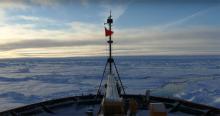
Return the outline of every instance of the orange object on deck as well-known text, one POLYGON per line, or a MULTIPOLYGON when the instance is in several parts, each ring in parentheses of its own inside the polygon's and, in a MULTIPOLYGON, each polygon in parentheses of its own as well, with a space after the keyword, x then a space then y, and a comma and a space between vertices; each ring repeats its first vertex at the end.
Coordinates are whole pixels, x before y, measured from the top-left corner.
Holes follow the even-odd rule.
POLYGON ((131 108, 129 108, 131 113, 136 113, 138 109, 138 105, 136 101, 134 99, 130 99, 129 103, 129 107, 131 108))
POLYGON ((167 116, 167 112, 165 107, 163 103, 150 103, 150 116, 167 116))
POLYGON ((104 100, 102 106, 104 115, 107 116, 117 115, 118 116, 123 116, 124 114, 123 102, 121 101, 110 101, 104 100))

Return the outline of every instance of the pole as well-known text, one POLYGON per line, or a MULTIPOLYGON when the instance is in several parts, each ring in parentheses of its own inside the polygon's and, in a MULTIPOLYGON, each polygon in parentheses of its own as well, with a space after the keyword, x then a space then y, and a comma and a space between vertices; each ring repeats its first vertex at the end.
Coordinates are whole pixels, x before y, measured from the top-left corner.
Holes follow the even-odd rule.
MULTIPOLYGON (((109 45, 109 58, 110 60, 109 59, 110 65, 109 64, 110 67, 110 73, 112 73, 112 45, 111 34, 109 37, 109 42, 110 40, 109 45)), ((109 22, 109 28, 111 31, 111 24, 109 22)))
MULTIPOLYGON (((112 64, 113 60, 112 57, 112 46, 113 40, 112 42, 111 35, 113 34, 110 34, 108 44, 109 42, 109 60, 108 58, 109 66, 110 74, 112 74, 112 64)), ((107 21, 107 22, 109 25, 109 29, 111 32, 111 28, 113 21, 111 17, 113 16, 111 16, 111 12, 110 10, 110 15, 107 21)))

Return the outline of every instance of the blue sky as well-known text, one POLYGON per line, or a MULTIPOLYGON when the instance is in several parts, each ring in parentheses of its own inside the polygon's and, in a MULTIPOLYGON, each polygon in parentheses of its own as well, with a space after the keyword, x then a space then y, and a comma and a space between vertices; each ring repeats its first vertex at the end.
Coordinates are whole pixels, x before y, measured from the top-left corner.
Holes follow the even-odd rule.
POLYGON ((106 41, 107 39, 104 35, 104 23, 109 14, 109 10, 112 10, 114 21, 113 27, 114 33, 113 37, 115 41, 114 50, 114 55, 220 55, 219 39, 220 35, 220 1, 216 0, 176 0, 169 0, 165 1, 161 0, 132 0, 128 1, 122 0, 115 1, 105 0, 95 0, 93 1, 87 0, 7 0, 0 0, 0 58, 7 58, 30 57, 63 57, 86 56, 103 56, 107 55, 107 48, 106 41))

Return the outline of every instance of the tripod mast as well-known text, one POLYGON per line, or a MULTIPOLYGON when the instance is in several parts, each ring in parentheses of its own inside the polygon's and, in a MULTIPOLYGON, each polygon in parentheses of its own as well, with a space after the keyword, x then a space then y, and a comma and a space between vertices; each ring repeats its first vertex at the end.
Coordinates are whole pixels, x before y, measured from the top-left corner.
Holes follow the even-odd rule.
POLYGON ((117 67, 112 56, 112 42, 113 44, 112 37, 113 31, 110 29, 112 29, 112 25, 113 21, 111 14, 111 10, 110 13, 110 15, 107 20, 107 21, 108 22, 103 24, 108 24, 109 28, 107 30, 105 27, 105 32, 106 36, 109 36, 109 40, 107 42, 109 45, 109 55, 106 63, 105 66, 102 76, 101 83, 100 81, 99 87, 97 92, 97 96, 99 94, 103 79, 104 79, 106 71, 106 68, 109 64, 109 74, 113 75, 113 70, 114 68, 117 74, 117 78, 114 76, 110 78, 115 78, 116 81, 119 81, 119 89, 120 87, 125 95, 125 91, 121 80, 119 74, 117 67))

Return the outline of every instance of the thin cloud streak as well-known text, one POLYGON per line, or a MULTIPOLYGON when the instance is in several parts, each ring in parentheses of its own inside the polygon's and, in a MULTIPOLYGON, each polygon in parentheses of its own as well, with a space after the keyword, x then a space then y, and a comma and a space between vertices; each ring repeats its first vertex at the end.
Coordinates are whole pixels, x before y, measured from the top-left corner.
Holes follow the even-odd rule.
POLYGON ((117 21, 120 17, 121 16, 125 13, 132 1, 131 0, 125 1, 126 0, 122 0, 117 2, 113 1, 104 1, 100 3, 102 4, 100 4, 103 9, 104 9, 100 14, 100 15, 103 19, 104 21, 109 15, 111 9, 112 12, 112 16, 114 16, 114 20, 116 20, 117 21))
POLYGON ((41 48, 58 47, 63 47, 80 46, 95 46, 93 45, 97 46, 105 44, 103 42, 103 41, 94 40, 86 41, 60 41, 52 40, 43 39, 39 40, 28 40, 17 42, 12 43, 4 44, 0 46, 0 51, 7 51, 19 49, 36 48, 41 48))
POLYGON ((189 21, 202 15, 204 15, 214 8, 217 6, 213 7, 212 7, 205 9, 199 11, 187 16, 183 18, 169 23, 162 25, 161 25, 157 27, 154 28, 156 29, 161 29, 165 30, 165 29, 180 25, 185 23, 189 21))
POLYGON ((34 22, 43 23, 57 23, 57 21, 55 20, 50 19, 42 17, 30 16, 24 15, 20 15, 22 16, 13 17, 17 19, 22 19, 22 20, 34 22))

